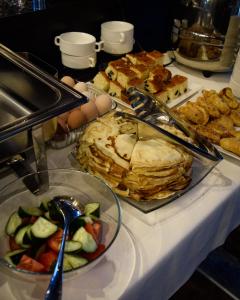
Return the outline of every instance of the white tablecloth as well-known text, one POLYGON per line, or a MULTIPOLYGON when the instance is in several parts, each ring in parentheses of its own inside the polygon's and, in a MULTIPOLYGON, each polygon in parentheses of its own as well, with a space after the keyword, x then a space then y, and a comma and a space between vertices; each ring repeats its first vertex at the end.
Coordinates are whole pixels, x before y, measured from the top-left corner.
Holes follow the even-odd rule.
MULTIPOLYGON (((63 283, 64 292, 63 299, 99 300, 107 299, 138 300, 142 299, 163 300, 168 299, 180 286, 184 284, 209 252, 223 243, 228 235, 240 222, 240 163, 235 161, 224 160, 199 184, 186 194, 175 201, 147 215, 142 213, 126 203, 122 201, 123 226, 117 239, 106 255, 95 268, 83 276, 63 283)), ((0 300, 17 299, 41 299, 47 284, 40 284, 24 283, 0 274, 0 300)), ((208 79, 204 78, 200 72, 186 68, 179 65, 177 71, 183 75, 187 73, 189 78, 199 83, 205 88, 213 88, 218 90, 228 84, 229 74, 216 74, 208 79)), ((62 167, 71 167, 67 155, 71 148, 61 150, 49 150, 49 168, 62 167)), ((0 185, 13 178, 9 177, 0 180, 0 185)))

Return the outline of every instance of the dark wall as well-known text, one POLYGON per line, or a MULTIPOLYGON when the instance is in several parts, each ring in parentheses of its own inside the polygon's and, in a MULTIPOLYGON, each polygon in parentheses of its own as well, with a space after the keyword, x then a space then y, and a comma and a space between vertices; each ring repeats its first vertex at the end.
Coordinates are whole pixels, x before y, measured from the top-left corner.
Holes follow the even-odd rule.
POLYGON ((100 24, 105 21, 114 20, 125 20, 131 22, 135 25, 135 36, 136 42, 134 50, 138 51, 141 48, 148 50, 156 49, 164 51, 171 47, 170 37, 173 15, 174 4, 178 0, 165 0, 161 1, 153 0, 148 4, 142 5, 141 1, 131 0, 88 0, 84 1, 78 0, 46 0, 47 9, 46 10, 8 17, 0 19, 0 42, 4 44, 15 51, 24 51, 31 52, 45 60, 56 67, 61 68, 60 52, 53 42, 55 36, 63 32, 72 31, 80 31, 87 32, 96 36, 98 41, 100 37, 100 24))

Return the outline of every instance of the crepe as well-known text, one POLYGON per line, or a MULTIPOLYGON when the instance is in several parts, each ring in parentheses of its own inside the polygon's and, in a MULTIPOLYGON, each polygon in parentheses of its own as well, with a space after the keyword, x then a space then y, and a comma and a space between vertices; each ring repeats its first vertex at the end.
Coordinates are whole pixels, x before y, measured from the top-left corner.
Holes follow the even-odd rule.
POLYGON ((101 118, 90 124, 81 137, 80 137, 77 157, 82 168, 87 171, 104 180, 117 193, 122 196, 129 197, 136 200, 143 200, 162 199, 172 195, 178 190, 187 186, 191 179, 190 173, 192 162, 192 156, 187 153, 181 147, 164 140, 155 133, 157 137, 153 138, 146 128, 135 121, 130 121, 120 117, 115 117, 113 113, 101 118), (139 132, 141 132, 141 138, 139 138, 139 132))

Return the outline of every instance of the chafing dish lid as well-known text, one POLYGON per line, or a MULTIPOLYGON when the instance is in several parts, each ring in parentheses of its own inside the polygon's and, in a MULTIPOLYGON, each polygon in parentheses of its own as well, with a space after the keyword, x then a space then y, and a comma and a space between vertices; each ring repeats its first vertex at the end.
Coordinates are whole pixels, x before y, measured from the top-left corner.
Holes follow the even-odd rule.
POLYGON ((53 117, 89 101, 85 96, 62 83, 47 73, 37 67, 16 53, 1 44, 0 45, 0 142, 22 131, 28 129, 53 117))

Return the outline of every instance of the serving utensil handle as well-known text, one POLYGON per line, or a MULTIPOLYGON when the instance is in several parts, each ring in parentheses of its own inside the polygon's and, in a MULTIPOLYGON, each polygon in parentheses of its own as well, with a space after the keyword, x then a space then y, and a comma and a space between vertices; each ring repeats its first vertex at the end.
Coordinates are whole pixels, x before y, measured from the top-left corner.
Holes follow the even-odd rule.
POLYGON ((63 271, 63 267, 64 251, 65 243, 69 228, 69 222, 68 218, 64 218, 64 227, 62 239, 60 249, 58 255, 57 261, 55 265, 54 269, 48 288, 45 294, 45 300, 61 300, 62 298, 62 291, 63 271))

